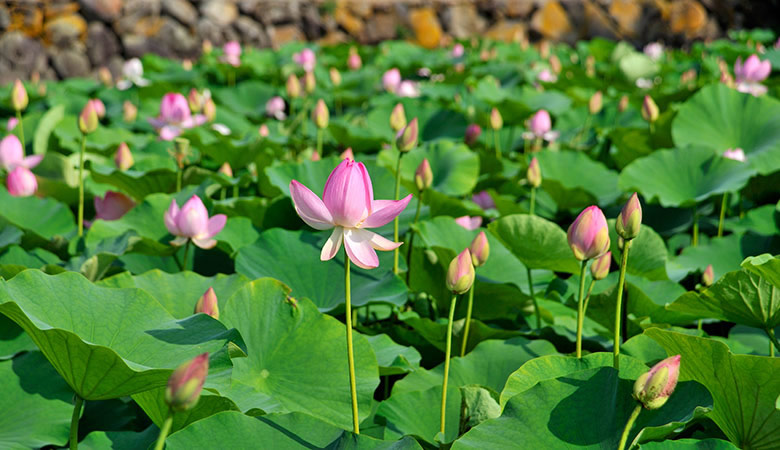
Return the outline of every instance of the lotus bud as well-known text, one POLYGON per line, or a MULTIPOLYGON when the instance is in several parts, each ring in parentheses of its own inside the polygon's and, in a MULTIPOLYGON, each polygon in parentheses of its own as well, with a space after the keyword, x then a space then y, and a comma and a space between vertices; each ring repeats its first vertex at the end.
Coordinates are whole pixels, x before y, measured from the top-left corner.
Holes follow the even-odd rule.
POLYGON ((99 99, 91 99, 90 101, 92 104, 95 111, 99 120, 105 117, 106 112, 104 103, 99 99))
POLYGON ((13 86, 11 93, 11 102, 13 107, 15 111, 23 111, 27 106, 29 101, 27 93, 25 87, 19 79, 16 79, 13 86))
POLYGON ((321 157, 319 153, 315 151, 311 153, 310 160, 313 161, 320 161, 321 159, 321 157))
POLYGON ((415 172, 415 183, 419 191, 421 192, 428 188, 432 185, 433 178, 433 174, 428 160, 425 157, 419 165, 415 172))
POLYGON ((266 124, 262 124, 259 128, 258 130, 258 134, 262 137, 268 137, 270 132, 268 127, 266 124))
POLYGON ((601 210, 596 206, 590 206, 581 212, 569 228, 567 234, 567 239, 576 259, 582 261, 596 258, 602 255, 608 251, 610 245, 610 241, 606 218, 601 210))
POLYGON ((451 262, 449 266, 446 278, 446 283, 447 289, 451 291, 455 294, 462 294, 468 291, 474 282, 475 272, 470 251, 467 247, 455 258, 451 262))
POLYGON ((627 95, 623 95, 619 101, 618 106, 618 111, 622 113, 623 112, 625 112, 628 107, 629 103, 629 98, 627 95))
POLYGON ((215 319, 219 319, 219 315, 218 300, 213 288, 209 287, 207 291, 203 294, 197 302, 194 309, 194 314, 200 313, 204 313, 214 318, 215 319))
POLYGON ((529 122, 529 128, 532 133, 537 137, 542 137, 551 130, 552 126, 551 118, 548 112, 544 109, 540 109, 532 116, 529 122))
POLYGON ((586 69, 586 75, 589 77, 594 77, 595 75, 595 62, 596 64, 595 57, 592 55, 588 55, 588 56, 585 61, 586 69))
POLYGON ((592 95, 589 101, 589 112, 593 115, 597 114, 601 111, 603 104, 603 96, 601 91, 598 91, 592 95))
POLYGON ((706 268, 702 275, 701 282, 704 287, 710 287, 714 282, 714 272, 712 264, 709 264, 706 268))
POLYGON ((305 72, 303 79, 303 85, 306 93, 309 94, 313 93, 316 87, 316 79, 313 71, 305 72))
POLYGON ((203 114, 208 122, 213 122, 216 117, 216 107, 215 103, 212 98, 207 98, 203 104, 203 114))
POLYGON ((89 134, 93 132, 97 129, 99 123, 98 116, 92 101, 88 101, 82 110, 79 116, 78 121, 79 130, 84 134, 89 134))
POLYGON ((18 118, 14 117, 10 117, 7 122, 6 127, 6 131, 12 131, 19 123, 19 122, 18 118))
POLYGON ((638 199, 637 193, 634 193, 629 200, 624 206, 616 221, 615 227, 618 235, 626 240, 630 240, 635 238, 639 235, 642 219, 642 210, 641 205, 638 199))
POLYGON ((552 71, 556 74, 560 73, 562 69, 562 65, 560 60, 557 55, 551 55, 549 59, 549 63, 552 71))
POLYGON ((202 42, 202 54, 207 55, 211 53, 213 49, 213 45, 210 40, 207 39, 202 42))
POLYGON ((7 175, 6 182, 7 189, 10 195, 18 197, 25 197, 33 195, 37 190, 37 180, 34 174, 28 169, 22 166, 17 166, 7 175))
POLYGON ((540 187, 542 182, 542 176, 541 172, 540 165, 537 158, 533 157, 528 167, 526 177, 530 186, 534 188, 540 187))
POLYGON ((329 111, 324 101, 321 98, 316 104, 315 108, 312 112, 312 119, 317 127, 321 129, 327 128, 329 120, 329 111))
POLYGON ((398 133, 396 141, 397 148, 402 152, 407 152, 416 147, 418 140, 418 121, 415 117, 402 131, 398 133))
POLYGON ((232 168, 229 163, 226 160, 220 167, 218 170, 218 173, 222 174, 229 178, 233 178, 233 173, 232 168))
POLYGON ((472 262, 475 267, 479 267, 485 264, 489 256, 490 248, 489 243, 484 231, 481 231, 474 239, 469 246, 469 250, 471 254, 472 262))
POLYGON ((407 123, 407 119, 405 113, 404 107, 401 103, 397 103, 393 109, 390 116, 390 125, 394 132, 397 133, 406 127, 407 123))
POLYGON ((640 376, 635 382, 633 392, 633 397, 642 404, 647 409, 653 410, 662 407, 666 402, 675 389, 679 375, 680 355, 675 355, 661 361, 654 366, 646 373, 640 376))
POLYGON ((651 123, 655 122, 658 118, 659 114, 659 109, 653 99, 647 94, 644 98, 642 105, 641 112, 642 117, 647 121, 651 123))
POLYGON ((333 85, 337 87, 341 85, 342 79, 340 72, 334 67, 331 67, 329 71, 329 76, 331 81, 333 85))
POLYGON ((165 401, 167 405, 175 411, 184 411, 190 409, 196 405, 199 399, 206 378, 208 374, 209 360, 209 353, 203 353, 192 360, 181 365, 173 372, 168 381, 165 393, 165 401))
POLYGON ((113 77, 110 71, 107 67, 103 66, 98 71, 98 78, 101 83, 110 88, 113 84, 113 77))
POLYGON ((300 97, 301 93, 301 85, 298 79, 294 74, 290 74, 286 82, 286 90, 288 97, 292 99, 300 97))
POLYGON ((118 147, 114 158, 115 164, 118 169, 123 171, 128 169, 132 167, 134 163, 134 159, 130 150, 128 146, 124 141, 118 147))
POLYGON ((355 47, 351 47, 348 58, 347 64, 350 70, 354 71, 360 69, 362 66, 362 61, 360 56, 355 47))
POLYGON ((502 128, 503 124, 503 120, 501 115, 497 108, 493 107, 491 111, 490 118, 490 125, 493 130, 498 130, 502 128))
POLYGON ((138 110, 136 106, 127 99, 123 104, 123 120, 126 122, 131 123, 135 121, 137 116, 138 110))
POLYGON ((481 127, 477 124, 470 124, 466 129, 464 137, 464 142, 470 147, 474 145, 478 139, 482 132, 481 127))
POLYGON ((610 251, 609 251, 600 257, 599 257, 593 261, 590 267, 590 271, 592 276, 595 280, 600 280, 606 278, 609 273, 611 262, 612 255, 610 251))
POLYGON ((350 147, 340 154, 340 159, 343 160, 347 159, 350 160, 354 161, 354 154, 351 148, 352 147, 350 147))
POLYGON ((187 99, 190 109, 194 113, 198 113, 201 111, 203 104, 203 98, 197 90, 193 88, 189 93, 187 99))
POLYGON ((193 67, 193 63, 192 60, 188 59, 184 59, 183 61, 182 59, 182 68, 186 71, 191 71, 193 67))

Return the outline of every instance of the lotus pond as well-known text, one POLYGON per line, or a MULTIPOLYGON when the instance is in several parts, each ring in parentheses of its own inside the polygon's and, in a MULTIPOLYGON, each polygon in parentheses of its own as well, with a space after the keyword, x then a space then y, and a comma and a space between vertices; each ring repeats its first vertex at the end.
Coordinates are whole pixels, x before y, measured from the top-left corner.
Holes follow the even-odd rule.
POLYGON ((680 449, 780 449, 780 257, 780 78, 780 55, 771 32, 757 30, 681 50, 653 44, 643 49, 599 39, 575 45, 524 45, 477 40, 434 51, 403 42, 386 42, 376 47, 289 45, 278 50, 241 49, 235 42, 183 63, 151 55, 126 63, 122 77, 18 82, 0 89, 1 115, 8 120, 0 151, 4 187, 0 186, 0 448, 243 448, 500 449, 613 448, 680 449))

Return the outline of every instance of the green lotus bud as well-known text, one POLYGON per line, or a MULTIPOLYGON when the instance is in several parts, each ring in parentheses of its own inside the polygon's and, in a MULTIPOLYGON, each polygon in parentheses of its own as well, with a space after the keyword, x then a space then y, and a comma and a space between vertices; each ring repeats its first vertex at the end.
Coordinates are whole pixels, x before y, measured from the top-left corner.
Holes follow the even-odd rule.
POLYGON ((329 111, 325 103, 322 99, 319 99, 312 113, 312 118, 318 128, 323 129, 328 126, 329 118, 329 111))
POLYGON ((490 118, 490 125, 493 130, 498 130, 502 128, 503 124, 503 120, 501 115, 498 109, 494 107, 491 111, 490 118))
POLYGON ((418 121, 415 117, 402 131, 398 133, 396 141, 397 148, 402 152, 407 152, 416 147, 418 140, 418 121))
POLYGON ((341 85, 342 79, 340 72, 334 67, 330 68, 329 73, 330 79, 333 85, 337 87, 341 85))
POLYGON ((467 247, 455 258, 451 262, 449 266, 446 278, 446 283, 447 289, 451 291, 455 294, 462 294, 468 291, 471 287, 474 281, 475 273, 470 251, 467 247))
POLYGON ((635 239, 639 234, 642 220, 642 209, 636 191, 624 206, 616 221, 615 227, 618 235, 627 240, 635 239))
POLYGON ((659 109, 657 105, 652 98, 648 94, 644 98, 642 105, 641 112, 642 117, 648 122, 653 123, 658 119, 659 113, 659 109))
POLYGON ((479 267, 485 264, 489 256, 490 246, 484 231, 481 231, 474 239, 470 245, 469 249, 472 258, 472 262, 475 267, 479 267))
POLYGON ((537 188, 541 185, 542 181, 542 176, 540 166, 537 158, 533 157, 528 167, 526 177, 530 186, 537 188))
POLYGON ((84 134, 89 134, 93 132, 97 129, 99 122, 97 111, 95 109, 94 104, 90 99, 84 107, 81 112, 79 116, 78 121, 79 130, 84 134))
POLYGON ((711 286, 714 282, 714 272, 712 264, 709 264, 706 268, 702 275, 701 282, 703 286, 707 287, 711 286))
POLYGON ((428 188, 432 185, 433 177, 433 173, 427 158, 424 158, 418 167, 415 172, 415 182, 418 189, 421 192, 428 188))
POLYGON ((11 102, 13 107, 15 111, 22 111, 27 107, 29 100, 25 87, 19 79, 16 79, 13 86, 11 93, 11 102))
POLYGON ((168 381, 165 393, 165 401, 174 411, 184 411, 190 409, 196 405, 198 401, 208 373, 209 361, 209 353, 203 353, 192 360, 181 365, 174 371, 168 381))
POLYGON ((608 275, 611 264, 612 256, 610 250, 603 255, 595 259, 592 263, 590 267, 591 275, 595 280, 599 280, 604 279, 608 275))
POLYGON ((680 355, 676 355, 665 359, 656 364, 652 369, 638 378, 634 384, 633 397, 638 401, 647 409, 653 410, 662 407, 666 402, 675 389, 679 375, 680 355))
POLYGON ((390 125, 394 132, 397 133, 401 130, 406 127, 407 121, 404 108, 402 103, 396 104, 391 113, 390 120, 390 125))
POLYGON ((288 97, 292 99, 300 97, 301 93, 301 85, 297 77, 292 73, 288 78, 286 84, 286 89, 288 97))

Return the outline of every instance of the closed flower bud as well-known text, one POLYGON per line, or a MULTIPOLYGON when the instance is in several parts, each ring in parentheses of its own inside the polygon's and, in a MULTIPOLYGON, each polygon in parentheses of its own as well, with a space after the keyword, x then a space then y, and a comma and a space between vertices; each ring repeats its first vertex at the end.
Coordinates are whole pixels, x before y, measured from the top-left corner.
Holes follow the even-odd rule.
POLYGON ((219 315, 218 300, 216 295, 212 287, 209 287, 207 291, 203 294, 197 302, 194 309, 194 314, 201 313, 207 314, 215 319, 219 319, 219 315))
POLYGON ((419 165, 415 172, 415 182, 418 189, 421 192, 428 188, 432 185, 433 177, 433 173, 427 158, 424 158, 422 162, 419 165))
POLYGON ((609 248, 610 242, 606 218, 601 210, 596 206, 590 206, 581 212, 569 228, 567 234, 567 239, 576 259, 582 261, 596 258, 607 252, 609 248))
POLYGON ((130 123, 135 121, 137 116, 138 110, 136 106, 132 103, 127 100, 123 104, 123 120, 130 123))
POLYGON ((528 123, 528 126, 531 132, 535 136, 538 138, 543 138, 545 134, 549 132, 552 127, 551 118, 549 114, 546 110, 542 109, 536 112, 531 118, 528 123))
POLYGON ((390 125, 394 132, 397 133, 401 130, 407 126, 407 120, 404 108, 402 103, 396 104, 391 113, 390 120, 390 125))
POLYGON ((630 240, 635 238, 639 235, 642 219, 642 209, 636 193, 635 192, 624 206, 616 221, 615 227, 618 235, 626 240, 630 240))
POLYGON ((629 98, 627 95, 623 95, 619 101, 618 106, 618 111, 622 113, 623 112, 625 112, 628 107, 629 103, 629 98))
POLYGON ((131 152, 128 146, 125 142, 122 142, 117 149, 114 159, 117 168, 123 171, 128 169, 132 167, 134 163, 134 160, 131 152))
POLYGON ((309 94, 313 93, 316 87, 316 79, 313 71, 309 72, 306 72, 303 77, 303 84, 305 92, 309 94))
POLYGON ((106 86, 110 88, 113 84, 113 77, 109 69, 105 66, 98 69, 98 80, 106 86))
POLYGON ((288 78, 286 82, 286 91, 289 98, 296 98, 300 97, 301 93, 301 85, 297 77, 292 73, 288 78))
POLYGON ((194 113, 198 113, 201 111, 203 104, 203 98, 201 94, 197 90, 193 88, 189 93, 187 99, 190 110, 194 113))
POLYGON ((28 169, 22 166, 17 166, 7 175, 6 182, 7 189, 10 195, 18 197, 25 197, 33 195, 37 190, 37 180, 34 174, 28 169))
POLYGON ((349 147, 340 154, 340 159, 343 160, 347 159, 349 160, 353 160, 354 162, 354 154, 351 147, 349 147))
POLYGON ((603 102, 603 96, 601 91, 598 91, 592 95, 589 101, 589 110, 590 114, 596 114, 600 112, 602 108, 603 102))
POLYGON ((228 162, 227 161, 222 164, 218 170, 218 173, 222 174, 230 178, 234 177, 233 176, 233 173, 232 168, 228 162))
POLYGON ((665 359, 656 364, 652 369, 638 378, 634 384, 633 397, 643 405, 647 409, 653 410, 662 407, 666 402, 675 389, 678 380, 681 355, 676 355, 665 359))
POLYGON ((482 131, 480 126, 477 124, 470 124, 466 129, 464 137, 464 142, 469 146, 473 146, 476 142, 481 134, 482 131))
POLYGON ((203 114, 208 122, 213 122, 216 117, 216 106, 212 98, 208 98, 203 104, 203 114))
POLYGON ((209 361, 209 354, 205 353, 196 357, 192 360, 181 365, 173 372, 168 381, 165 393, 165 401, 167 405, 175 411, 184 411, 190 409, 196 405, 198 401, 208 373, 209 361))
POLYGON ((333 85, 337 87, 341 85, 342 79, 340 72, 334 67, 330 68, 329 73, 330 79, 333 85))
POLYGON ((704 287, 708 287, 712 285, 714 282, 714 272, 712 264, 709 264, 706 268, 702 275, 701 282, 704 287))
POLYGON ((407 152, 416 147, 418 140, 418 122, 417 118, 413 118, 409 123, 397 136, 396 144, 400 152, 407 152))
POLYGON ((646 95, 643 101, 641 110, 641 114, 644 120, 651 123, 655 122, 658 118, 659 114, 659 109, 653 99, 648 95, 646 95))
POLYGON ((315 108, 312 112, 312 119, 318 128, 323 129, 328 126, 329 118, 329 111, 324 101, 321 98, 316 104, 315 108))
POLYGON ((542 175, 540 165, 537 158, 533 157, 528 167, 526 177, 530 186, 537 188, 541 186, 542 180, 542 175))
POLYGON ((207 55, 211 53, 213 49, 213 45, 210 40, 207 39, 202 42, 202 54, 207 55))
POLYGON ((351 47, 348 58, 347 64, 350 70, 354 71, 360 69, 362 66, 362 61, 360 56, 355 47, 351 47))
POLYGON ((592 277, 596 280, 600 280, 605 278, 609 273, 609 271, 611 264, 612 253, 609 251, 603 255, 592 262, 590 269, 592 277))
POLYGON ((92 104, 95 111, 99 120, 105 117, 106 112, 104 103, 99 99, 91 99, 90 101, 92 104))
POLYGON ((490 125, 493 130, 498 130, 502 128, 503 124, 503 120, 501 115, 497 108, 494 107, 491 111, 490 118, 490 125))
POLYGON ((262 137, 268 137, 270 133, 268 126, 266 124, 262 124, 258 129, 258 134, 262 137))
POLYGON ((485 264, 489 256, 490 248, 489 243, 484 231, 481 231, 474 239, 469 246, 469 250, 471 254, 472 262, 475 267, 479 267, 485 264))
POLYGON ((25 87, 19 79, 16 79, 13 86, 11 93, 11 102, 13 107, 15 111, 23 111, 27 107, 29 99, 25 87))
POLYGON ((475 276, 475 272, 470 251, 467 247, 455 258, 451 262, 449 266, 446 278, 446 283, 447 289, 451 291, 455 294, 462 294, 468 291, 471 287, 474 281, 475 276))
POLYGON ((78 121, 79 130, 84 134, 89 134, 93 132, 97 129, 99 123, 98 116, 92 101, 88 101, 79 116, 78 121))

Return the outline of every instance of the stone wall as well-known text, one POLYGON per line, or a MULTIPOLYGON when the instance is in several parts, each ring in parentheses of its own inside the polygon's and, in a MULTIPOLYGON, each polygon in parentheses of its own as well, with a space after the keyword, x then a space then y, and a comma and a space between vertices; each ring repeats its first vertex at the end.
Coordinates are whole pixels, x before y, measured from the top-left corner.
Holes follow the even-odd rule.
POLYGON ((38 74, 44 79, 92 75, 101 67, 108 67, 116 76, 124 59, 150 52, 176 58, 197 58, 206 39, 219 46, 226 41, 236 39, 249 46, 275 47, 292 40, 315 41, 325 45, 353 41, 369 44, 389 39, 410 39, 428 47, 450 44, 452 40, 476 35, 505 40, 537 40, 541 38, 569 41, 596 36, 630 40, 638 45, 657 38, 678 45, 693 39, 718 37, 727 29, 771 24, 753 23, 749 21, 777 21, 778 0, 755 1, 719 0, 434 0, 427 1, 354 0, 77 0, 6 0, 0 4, 0 84, 38 74))

